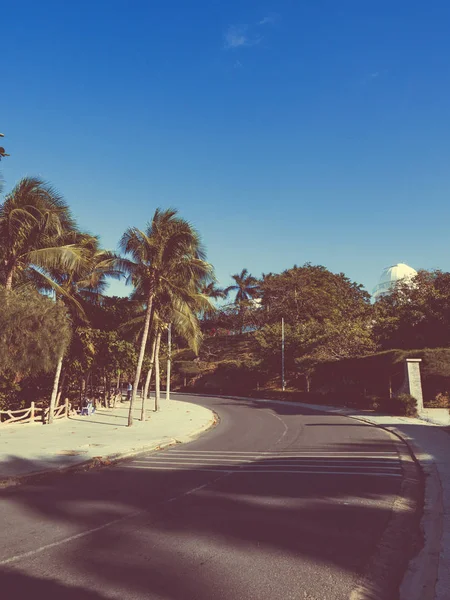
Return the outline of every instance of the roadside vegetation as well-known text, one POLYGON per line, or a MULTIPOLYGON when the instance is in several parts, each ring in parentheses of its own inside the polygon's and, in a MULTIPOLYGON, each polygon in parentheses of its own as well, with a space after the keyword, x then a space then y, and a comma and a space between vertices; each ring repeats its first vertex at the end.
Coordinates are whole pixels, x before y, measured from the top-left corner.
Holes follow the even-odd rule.
POLYGON ((408 413, 415 409, 406 398, 393 398, 393 390, 399 387, 404 356, 422 357, 426 401, 443 407, 449 405, 450 373, 450 273, 420 271, 412 285, 400 282, 391 294, 371 304, 369 293, 342 273, 335 274, 320 265, 305 264, 257 277, 244 268, 232 276, 232 286, 219 288, 198 231, 173 209, 156 209, 141 226, 126 228, 116 252, 102 248, 99 238, 79 228, 66 201, 50 186, 38 178, 23 178, 0 205, 0 409, 24 408, 33 401, 49 408, 48 422, 52 421, 54 410, 62 398, 69 398, 73 406, 81 405, 88 396, 98 404, 114 405, 124 384, 132 383, 129 424, 134 423, 131 409, 140 395, 141 419, 145 419, 150 389, 154 389, 154 409, 158 409, 161 387, 166 387, 170 369, 174 388, 237 395, 279 397, 351 405, 408 413), (108 280, 125 278, 131 289, 129 298, 107 297, 108 280), (281 376, 282 328, 284 332, 284 391, 281 376))

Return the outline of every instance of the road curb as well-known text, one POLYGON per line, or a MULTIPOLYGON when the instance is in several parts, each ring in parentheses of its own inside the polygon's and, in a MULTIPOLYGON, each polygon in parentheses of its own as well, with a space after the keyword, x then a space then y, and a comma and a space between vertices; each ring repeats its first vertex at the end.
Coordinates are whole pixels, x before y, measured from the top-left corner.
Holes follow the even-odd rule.
POLYGON ((11 477, 0 479, 0 490, 45 480, 49 480, 64 475, 87 471, 92 469, 104 467, 113 465, 119 462, 147 452, 158 451, 179 444, 195 440, 203 433, 215 427, 219 421, 218 415, 213 411, 209 409, 212 415, 208 422, 203 426, 179 438, 170 438, 165 442, 161 441, 135 449, 129 451, 110 454, 106 456, 97 456, 87 460, 74 464, 66 466, 53 468, 11 477))
MULTIPOLYGON (((365 571, 350 595, 350 600, 383 600, 387 598, 392 598, 392 590, 398 590, 402 583, 401 574, 407 570, 413 552, 421 542, 421 536, 415 533, 419 528, 421 507, 423 477, 409 448, 395 433, 385 429, 386 433, 394 440, 402 465, 403 474, 400 493, 396 497, 391 510, 391 515, 375 551, 366 567, 365 571)), ((406 600, 414 600, 411 595, 406 600)), ((369 427, 373 424, 366 423, 369 427)))
POLYGON ((187 435, 175 438, 175 443, 188 443, 195 440, 202 434, 211 429, 212 429, 218 425, 220 421, 220 419, 217 413, 211 409, 207 409, 212 413, 212 417, 210 421, 206 427, 202 427, 187 435))
POLYGON ((434 462, 427 460, 428 454, 411 438, 396 430, 409 447, 419 463, 423 471, 425 483, 424 490, 424 503, 422 516, 420 524, 423 536, 423 546, 416 556, 411 559, 400 588, 400 600, 434 600, 436 591, 443 526, 444 512, 442 485, 438 470, 434 462))
MULTIPOLYGON (((399 590, 399 600, 435 600, 443 526, 444 513, 442 483, 438 470, 428 453, 412 438, 394 426, 385 426, 374 421, 368 417, 361 417, 339 410, 338 414, 352 418, 387 431, 398 437, 408 448, 411 455, 420 467, 423 475, 424 491, 422 514, 420 521, 420 528, 423 539, 423 545, 417 554, 410 559, 399 590)), ((337 412, 334 410, 323 410, 321 412, 337 412)), ((309 404, 307 408, 312 408, 309 404)), ((317 411, 321 410, 317 406, 317 411)))

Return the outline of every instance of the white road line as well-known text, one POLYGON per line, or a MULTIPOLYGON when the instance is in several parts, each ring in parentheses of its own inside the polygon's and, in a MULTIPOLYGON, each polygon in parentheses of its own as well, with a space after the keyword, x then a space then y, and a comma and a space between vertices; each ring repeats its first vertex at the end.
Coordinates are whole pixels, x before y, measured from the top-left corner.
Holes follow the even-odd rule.
POLYGON ((209 457, 250 458, 305 458, 352 458, 367 459, 371 458, 378 459, 399 458, 397 453, 387 454, 369 454, 347 453, 343 454, 335 453, 309 453, 307 454, 293 453, 286 454, 280 453, 200 453, 182 452, 172 451, 168 451, 163 454, 156 454, 159 456, 168 455, 202 457, 209 457))
MULTIPOLYGON (((47 544, 26 552, 14 555, 6 559, 0 560, 0 566, 6 565, 24 559, 31 557, 51 549, 71 542, 82 538, 124 521, 143 514, 148 514, 148 510, 139 510, 110 521, 102 525, 73 535, 58 541, 47 544)), ((163 504, 170 503, 194 493, 228 476, 228 473, 222 471, 220 476, 199 486, 190 489, 178 495, 161 502, 163 504)))
POLYGON ((280 421, 284 428, 284 430, 280 437, 275 444, 275 446, 279 444, 282 439, 287 435, 288 431, 288 427, 281 417, 275 412, 268 413, 271 414, 279 421, 280 421))
POLYGON ((263 473, 294 474, 315 474, 338 475, 346 475, 351 476, 355 475, 364 476, 400 477, 402 477, 401 473, 387 473, 375 471, 365 471, 361 472, 349 471, 322 471, 300 470, 272 470, 268 469, 264 470, 256 470, 252 468, 246 469, 227 470, 226 468, 221 469, 203 468, 190 468, 186 469, 169 466, 165 467, 155 466, 133 466, 129 465, 121 468, 128 468, 152 470, 177 471, 186 471, 190 472, 194 471, 205 472, 219 472, 232 474, 263 473))
POLYGON ((162 460, 167 457, 171 458, 184 459, 213 460, 247 461, 262 460, 323 460, 346 461, 358 461, 362 464, 372 461, 379 462, 391 462, 400 460, 398 455, 386 457, 371 457, 326 455, 320 456, 316 455, 302 456, 268 456, 264 455, 256 456, 242 456, 220 455, 215 456, 199 455, 187 455, 171 453, 163 454, 156 454, 145 457, 141 460, 151 459, 155 456, 162 460))
POLYGON ((48 544, 42 546, 30 551, 22 553, 0 561, 0 565, 5 565, 21 559, 30 557, 47 550, 61 545, 87 536, 98 531, 100 531, 110 526, 131 518, 139 515, 145 511, 140 510, 111 521, 100 526, 68 537, 64 539, 48 544))
MULTIPOLYGON (((228 463, 220 464, 215 463, 217 467, 232 468, 248 469, 249 467, 255 469, 269 469, 273 467, 279 467, 281 470, 289 467, 306 468, 322 468, 333 469, 336 467, 348 469, 361 469, 362 465, 352 465, 342 464, 338 465, 294 463, 284 464, 270 463, 272 464, 257 464, 248 462, 250 463, 241 463, 241 466, 237 465, 229 465, 228 463)), ((154 461, 134 461, 130 464, 136 464, 136 466, 141 463, 149 466, 158 465, 156 466, 169 465, 184 465, 189 468, 192 465, 197 465, 202 466, 202 461, 178 461, 174 460, 164 461, 153 460, 154 461)), ((363 468, 374 470, 401 470, 400 466, 368 465, 363 468)), ((209 468, 215 465, 205 464, 204 466, 209 468)))
POLYGON ((242 468, 252 467, 255 468, 286 468, 290 467, 294 468, 336 468, 369 469, 401 470, 400 463, 390 465, 380 464, 370 464, 366 465, 346 463, 341 462, 332 464, 321 462, 298 462, 280 463, 276 462, 272 463, 259 463, 251 462, 232 464, 227 461, 215 461, 211 463, 200 461, 185 461, 171 460, 159 461, 155 459, 147 461, 133 461, 131 464, 139 465, 137 464, 150 465, 154 464, 161 465, 166 465, 173 464, 190 466, 219 467, 242 468))
POLYGON ((365 456, 376 456, 379 454, 386 454, 397 455, 397 452, 390 450, 379 452, 359 452, 356 450, 353 452, 348 450, 346 451, 320 450, 280 450, 273 452, 269 452, 265 450, 253 452, 245 450, 182 450, 170 449, 165 451, 172 453, 174 452, 186 454, 278 454, 276 455, 285 454, 319 454, 323 453, 328 454, 361 454, 365 456))
MULTIPOLYGON (((159 461, 166 462, 174 460, 197 463, 209 462, 216 463, 237 463, 242 465, 255 463, 257 458, 240 459, 223 457, 212 458, 202 457, 197 458, 191 457, 162 455, 160 456, 150 457, 146 459, 131 461, 134 463, 143 463, 159 461)), ((305 458, 279 459, 275 459, 262 458, 263 464, 269 465, 282 464, 287 464, 322 463, 329 464, 329 460, 325 458, 305 458)), ((398 458, 394 460, 378 460, 362 459, 359 461, 355 459, 340 459, 331 461, 334 465, 343 464, 355 464, 359 466, 372 465, 377 465, 400 464, 398 458)))

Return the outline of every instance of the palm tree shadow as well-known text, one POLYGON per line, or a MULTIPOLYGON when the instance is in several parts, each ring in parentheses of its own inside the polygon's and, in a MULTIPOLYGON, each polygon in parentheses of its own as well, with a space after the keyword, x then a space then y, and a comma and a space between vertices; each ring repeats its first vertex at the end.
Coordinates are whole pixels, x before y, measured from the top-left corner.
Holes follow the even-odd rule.
POLYGON ((18 571, 7 570, 2 568, 0 571, 0 588, 2 592, 2 597, 6 599, 18 599, 33 598, 51 600, 107 600, 107 597, 102 595, 97 592, 82 587, 65 585, 55 580, 35 577, 18 571))
MULTIPOLYGON (((392 501, 383 499, 395 496, 401 483, 396 479, 346 477, 292 476, 265 473, 228 475, 223 469, 223 476, 212 484, 221 474, 193 468, 177 471, 128 468, 124 463, 110 468, 1 491, 0 498, 17 508, 34 513, 31 526, 47 532, 48 528, 68 524, 77 531, 97 530, 76 542, 76 552, 52 551, 48 556, 54 559, 62 581, 66 581, 65 567, 73 582, 94 581, 97 590, 128 590, 133 597, 168 598, 175 600, 203 600, 229 598, 228 592, 217 590, 207 571, 199 571, 199 564, 207 564, 220 577, 227 573, 226 565, 236 549, 242 565, 238 568, 253 568, 242 553, 244 548, 250 558, 254 552, 275 551, 280 558, 280 565, 294 563, 299 557, 338 569, 344 578, 361 574, 391 516, 392 501), (131 518, 128 526, 98 528, 122 515, 142 510, 137 523, 131 518)), ((15 571, 7 571, 7 584, 20 590, 14 597, 26 597, 21 592, 33 578, 15 578, 15 571)), ((49 594, 65 593, 65 585, 40 580, 42 589, 49 594)), ((275 469, 274 459, 260 459, 254 462, 255 469, 275 469)), ((101 600, 94 592, 86 592, 80 586, 75 597, 101 600)), ((398 584, 402 569, 395 563, 393 588, 398 584)), ((400 541, 406 561, 410 539, 406 537, 400 541)), ((254 598, 241 592, 240 598, 254 598)))

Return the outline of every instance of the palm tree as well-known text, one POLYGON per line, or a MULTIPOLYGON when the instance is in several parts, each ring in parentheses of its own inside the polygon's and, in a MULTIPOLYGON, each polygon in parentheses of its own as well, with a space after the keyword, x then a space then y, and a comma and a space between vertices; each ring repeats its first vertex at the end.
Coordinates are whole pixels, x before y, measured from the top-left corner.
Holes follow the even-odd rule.
POLYGON ((233 275, 232 277, 236 283, 224 289, 227 295, 231 292, 236 292, 234 303, 238 308, 238 316, 241 333, 243 333, 245 329, 245 322, 248 309, 250 304, 260 296, 260 282, 244 268, 241 272, 233 275))
MULTIPOLYGON (((147 399, 152 373, 156 374, 155 397, 155 410, 157 410, 160 396, 159 378, 159 351, 162 335, 170 326, 175 334, 184 339, 192 350, 197 354, 202 339, 202 335, 198 315, 213 310, 211 300, 190 285, 184 291, 183 298, 181 298, 169 288, 161 286, 153 298, 152 313, 150 320, 149 336, 151 340, 150 364, 148 369, 142 394, 141 413, 141 420, 145 420, 145 403, 147 399)), ((121 326, 121 330, 131 336, 137 341, 143 333, 146 312, 145 303, 141 302, 142 310, 136 317, 121 326)), ((135 291, 132 295, 132 300, 137 302, 138 295, 135 291)), ((168 380, 170 376, 170 355, 168 361, 168 380)))
POLYGON ((249 274, 247 269, 244 268, 241 272, 231 276, 235 280, 235 284, 228 287, 224 290, 225 295, 227 295, 231 292, 236 292, 236 295, 234 303, 238 305, 249 301, 250 300, 257 298, 260 292, 260 285, 258 280, 250 274, 249 274))
POLYGON ((205 296, 214 300, 221 299, 225 299, 229 293, 223 288, 218 287, 214 281, 202 286, 201 293, 205 296))
MULTIPOLYGON (((191 349, 197 354, 202 338, 202 334, 198 315, 210 312, 214 310, 210 299, 203 294, 192 288, 190 297, 179 298, 178 296, 168 298, 166 302, 162 302, 160 310, 157 313, 158 318, 164 322, 168 331, 168 337, 171 337, 172 331, 186 341, 191 349)), ((170 399, 171 352, 171 344, 169 343, 167 362, 166 399, 170 399)), ((155 374, 158 375, 159 363, 159 345, 157 342, 155 353, 155 374)), ((157 391, 159 396, 159 391, 158 386, 155 386, 157 391)))
MULTIPOLYGON (((0 162, 2 158, 9 156, 9 154, 7 154, 5 148, 0 146, 0 162)), ((0 137, 4 137, 4 134, 2 133, 0 133, 0 137)))
POLYGON ((127 257, 121 261, 121 267, 128 276, 127 281, 134 285, 136 294, 145 299, 145 319, 129 412, 128 425, 133 425, 133 410, 138 388, 150 326, 154 298, 162 289, 182 299, 188 297, 191 287, 199 288, 213 279, 212 267, 205 260, 205 253, 197 231, 185 220, 177 216, 177 211, 170 209, 164 211, 156 209, 153 218, 144 231, 134 227, 127 229, 120 242, 120 248, 127 257))
MULTIPOLYGON (((102 303, 103 294, 107 286, 107 277, 113 277, 118 278, 122 275, 117 266, 118 257, 114 254, 100 248, 98 238, 87 234, 74 234, 73 241, 89 255, 79 268, 68 272, 58 269, 48 269, 47 272, 41 271, 28 273, 33 277, 34 285, 41 291, 53 291, 56 297, 62 301, 66 306, 76 333, 79 327, 85 326, 89 320, 87 313, 89 305, 102 303)), ((50 401, 48 422, 52 423, 54 410, 57 403, 60 374, 64 357, 61 354, 57 367, 50 401)))
POLYGON ((85 253, 82 247, 73 242, 71 235, 76 232, 76 226, 68 206, 58 194, 47 184, 37 178, 23 178, 0 206, 0 282, 4 284, 7 290, 11 290, 14 284, 20 281, 25 271, 39 272, 46 269, 58 268, 62 270, 74 270, 82 263, 85 253))

